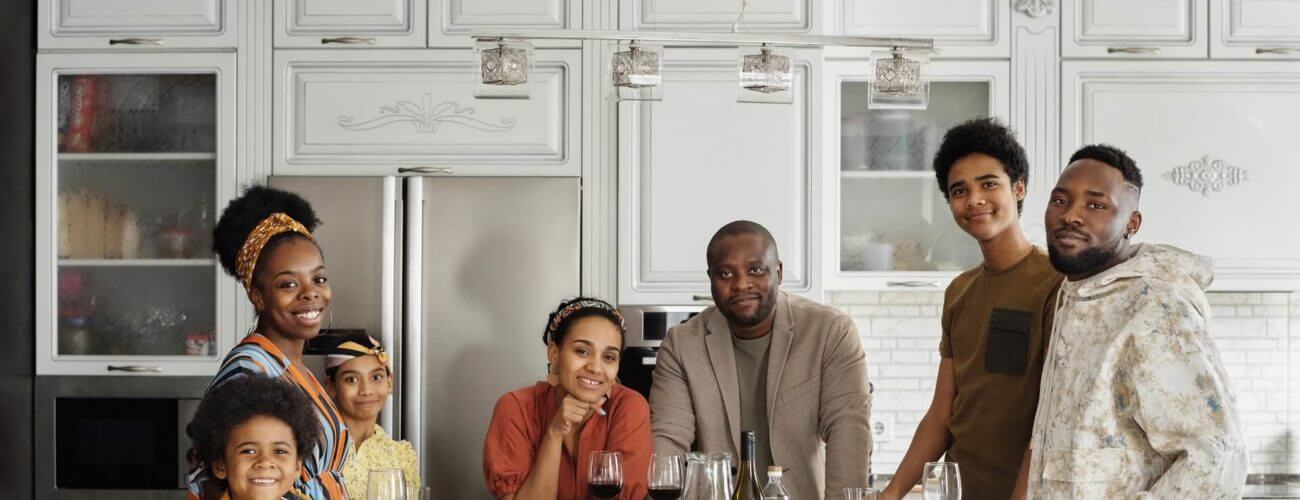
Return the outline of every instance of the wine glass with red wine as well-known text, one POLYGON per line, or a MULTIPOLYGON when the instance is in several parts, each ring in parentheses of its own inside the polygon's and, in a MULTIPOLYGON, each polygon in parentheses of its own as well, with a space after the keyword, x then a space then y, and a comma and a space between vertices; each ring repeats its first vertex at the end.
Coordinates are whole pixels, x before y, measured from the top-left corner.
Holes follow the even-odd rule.
POLYGON ((683 455, 660 454, 656 453, 651 456, 648 473, 648 493, 652 500, 676 500, 681 496, 683 485, 682 477, 683 463, 683 455))
POLYGON ((621 462, 621 456, 620 452, 600 451, 593 451, 591 455, 588 481, 590 494, 595 497, 603 499, 611 499, 617 496, 622 491, 623 481, 621 462))

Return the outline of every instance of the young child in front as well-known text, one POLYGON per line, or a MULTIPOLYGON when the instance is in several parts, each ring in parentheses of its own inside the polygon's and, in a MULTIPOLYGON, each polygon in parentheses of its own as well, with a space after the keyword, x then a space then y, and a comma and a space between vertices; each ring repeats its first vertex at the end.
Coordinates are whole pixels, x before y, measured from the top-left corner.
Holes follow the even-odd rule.
POLYGON ((320 431, 310 404, 303 392, 284 382, 273 378, 251 375, 227 381, 211 389, 200 403, 194 418, 187 427, 187 433, 193 441, 192 456, 211 465, 213 474, 220 481, 213 481, 197 498, 191 493, 190 500, 269 500, 306 498, 293 490, 294 482, 302 473, 301 454, 315 446, 320 431))

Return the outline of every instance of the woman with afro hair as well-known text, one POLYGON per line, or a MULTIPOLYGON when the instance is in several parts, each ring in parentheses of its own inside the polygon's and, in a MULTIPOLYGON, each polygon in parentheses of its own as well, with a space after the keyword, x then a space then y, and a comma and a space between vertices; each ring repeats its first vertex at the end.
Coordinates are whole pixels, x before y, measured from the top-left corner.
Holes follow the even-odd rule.
MULTIPOLYGON (((301 451, 302 468, 293 488, 298 495, 313 499, 346 499, 341 473, 349 448, 349 434, 338 410, 326 392, 301 360, 305 343, 318 334, 330 304, 331 294, 322 253, 312 236, 312 231, 320 223, 310 205, 298 195, 261 186, 252 186, 226 207, 214 230, 214 248, 224 269, 242 284, 257 314, 248 334, 226 357, 208 389, 209 393, 226 382, 242 377, 257 376, 283 380, 299 389, 310 402, 319 431, 314 445, 301 451)), ((224 482, 216 480, 210 457, 199 456, 188 479, 189 499, 194 500, 220 499, 224 482)))

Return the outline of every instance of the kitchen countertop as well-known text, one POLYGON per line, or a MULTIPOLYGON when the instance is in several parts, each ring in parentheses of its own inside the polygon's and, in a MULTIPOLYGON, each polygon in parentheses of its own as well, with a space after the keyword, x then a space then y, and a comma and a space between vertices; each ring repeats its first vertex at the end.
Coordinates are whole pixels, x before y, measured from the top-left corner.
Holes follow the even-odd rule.
POLYGON ((1294 474, 1250 474, 1247 479, 1247 484, 1243 494, 1243 499, 1300 499, 1300 475, 1294 474))
MULTIPOLYGON (((1247 479, 1247 484, 1243 493, 1243 499, 1300 499, 1300 475, 1274 474, 1250 474, 1247 479)), ((893 476, 886 474, 873 475, 873 487, 882 489, 889 484, 893 476)), ((920 485, 916 485, 905 497, 905 500, 923 500, 923 494, 920 485)))

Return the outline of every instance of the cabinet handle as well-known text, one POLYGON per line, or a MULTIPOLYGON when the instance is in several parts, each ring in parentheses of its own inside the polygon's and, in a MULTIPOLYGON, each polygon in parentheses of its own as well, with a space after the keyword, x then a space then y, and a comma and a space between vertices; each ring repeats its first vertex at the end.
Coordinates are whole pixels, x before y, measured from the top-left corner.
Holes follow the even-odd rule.
POLYGON ((161 373, 163 369, 159 366, 124 365, 108 365, 107 370, 110 371, 118 371, 136 373, 161 373))
POLYGON ((340 44, 366 44, 373 45, 376 43, 376 39, 372 37, 348 37, 321 38, 321 44, 331 44, 335 43, 340 44))
POLYGON ((402 167, 398 168, 398 173, 418 173, 431 174, 435 173, 452 174, 453 172, 452 167, 420 166, 415 167, 402 167))
POLYGON ((1127 54, 1159 54, 1161 48, 1155 47, 1110 47, 1106 49, 1108 54, 1114 54, 1118 53, 1127 54))
POLYGON ((1255 54, 1300 54, 1300 48, 1284 47, 1274 47, 1272 48, 1255 48, 1255 54))
POLYGON ((164 45, 164 40, 157 38, 124 38, 120 39, 109 39, 109 45, 151 45, 160 46, 164 45))
POLYGON ((939 282, 935 281, 923 281, 916 280, 912 281, 888 281, 886 286, 893 287, 924 288, 936 288, 940 286, 939 282))
POLYGON ((713 302, 713 298, 711 296, 699 295, 693 295, 691 300, 698 302, 713 302))

